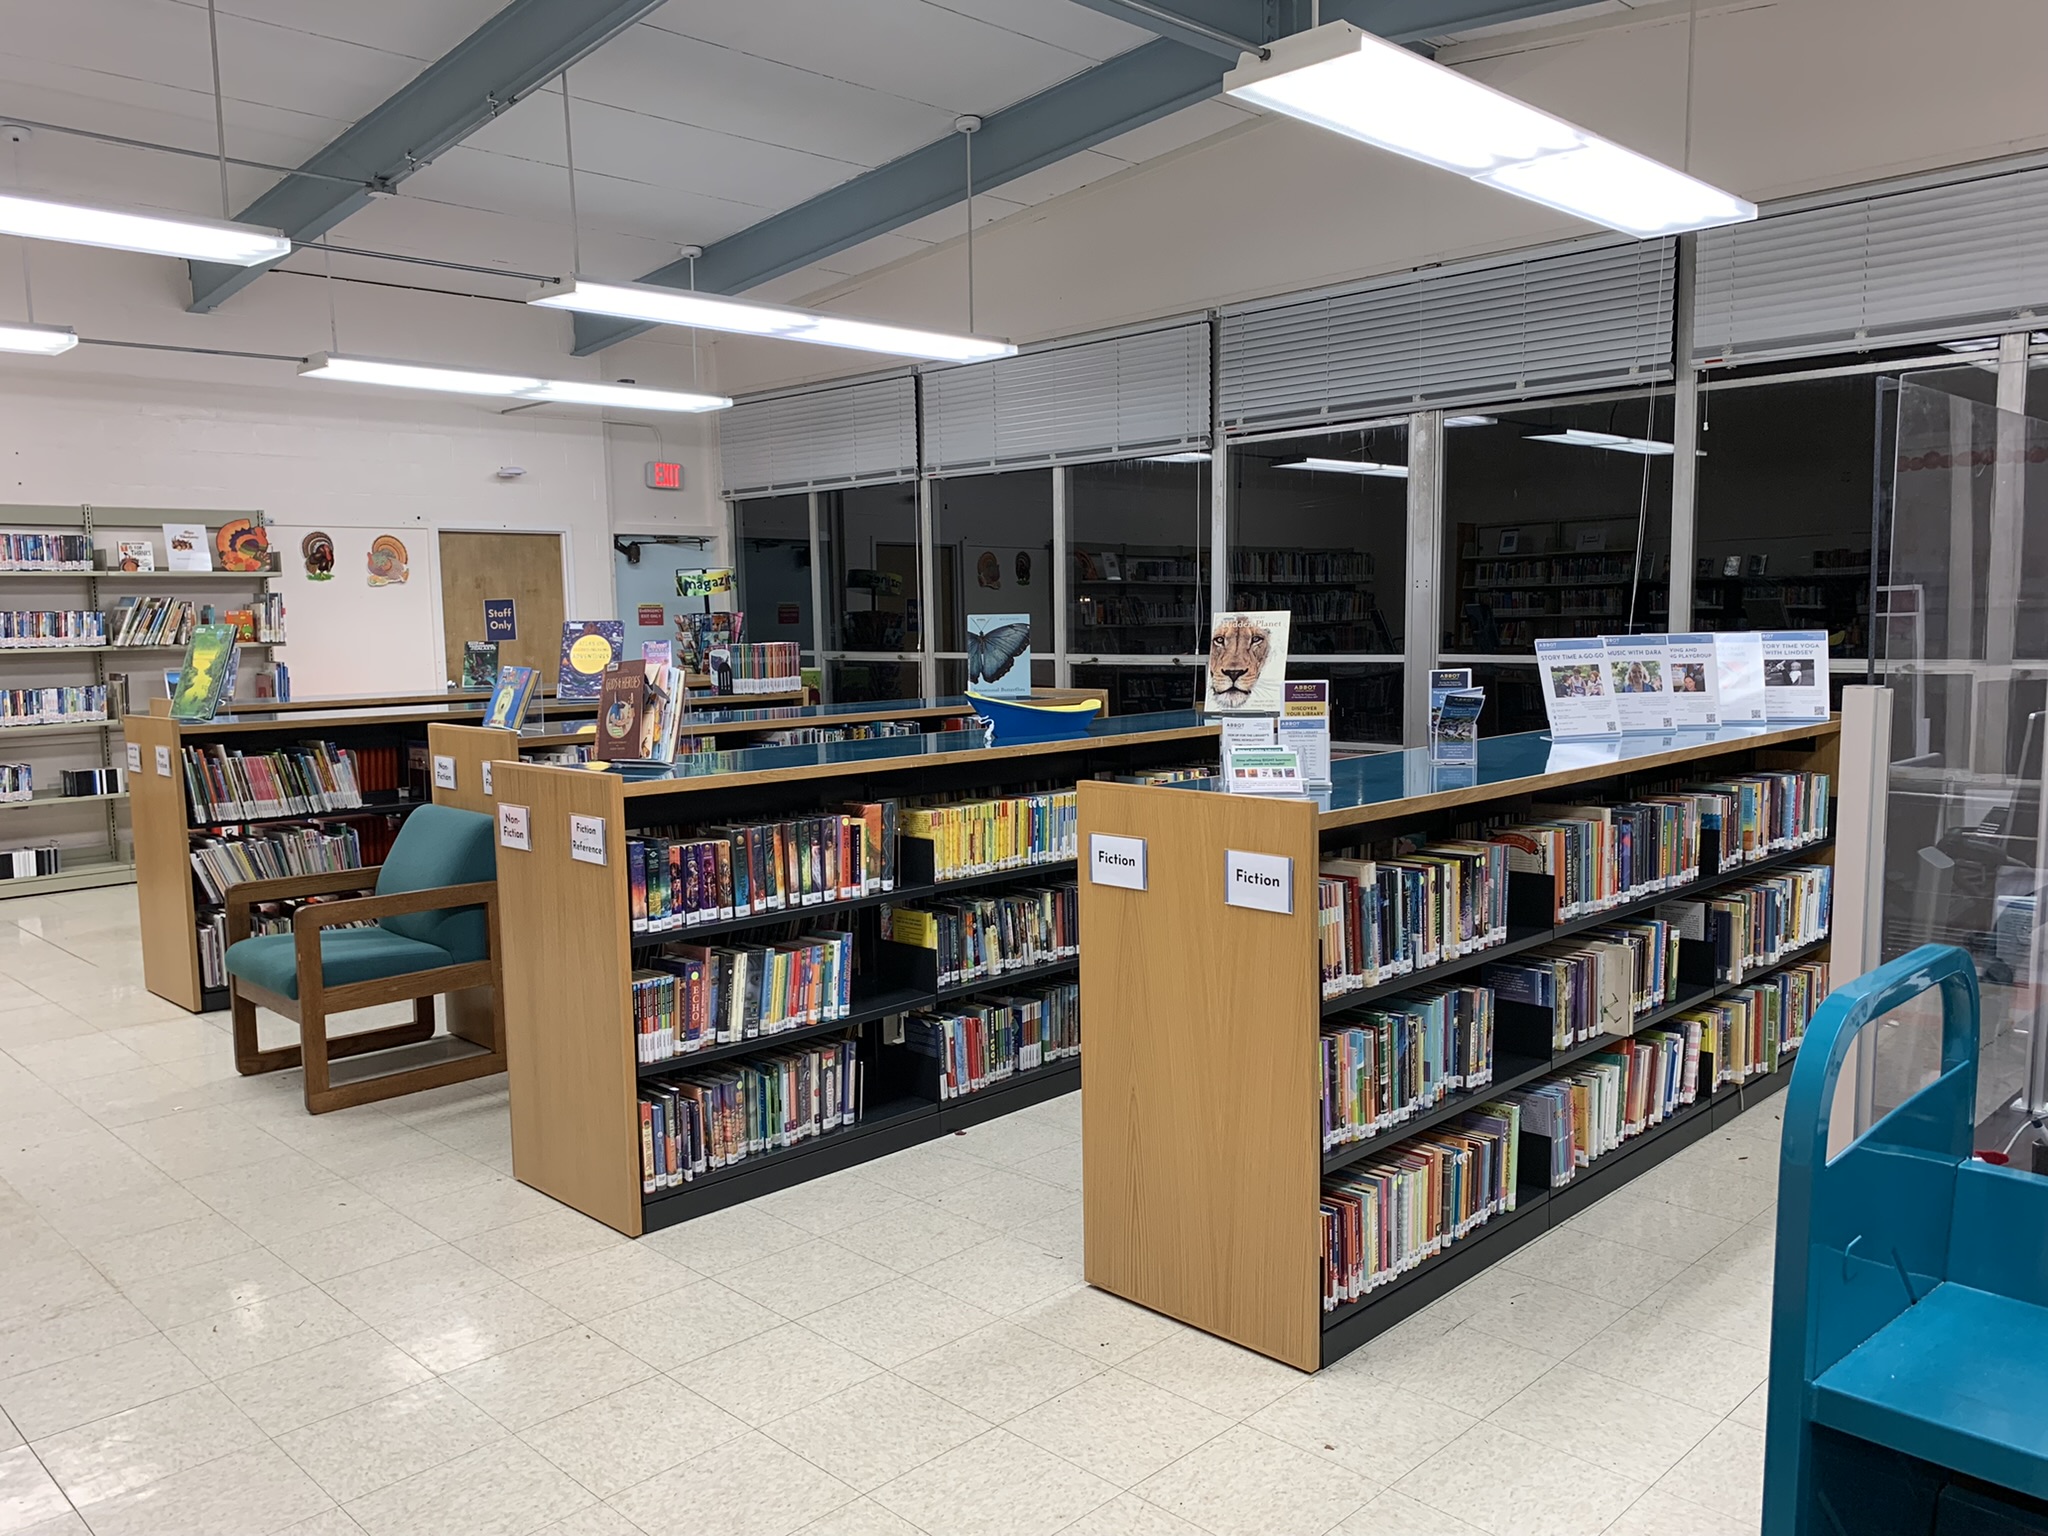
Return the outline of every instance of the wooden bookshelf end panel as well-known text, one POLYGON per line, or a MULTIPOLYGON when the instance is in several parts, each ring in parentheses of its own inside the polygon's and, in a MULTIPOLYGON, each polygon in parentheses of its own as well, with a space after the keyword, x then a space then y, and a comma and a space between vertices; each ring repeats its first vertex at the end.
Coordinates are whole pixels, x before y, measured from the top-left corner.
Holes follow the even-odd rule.
POLYGON ((497 848, 503 938, 507 1056, 515 1177, 631 1237, 642 1232, 636 1068, 628 1009, 630 960, 624 819, 619 778, 578 770, 506 762, 493 769, 496 804, 524 807, 528 814, 530 849, 497 848), (603 825, 605 862, 601 865, 571 857, 571 816, 596 817, 603 825))
POLYGON ((203 1006, 196 938, 196 911, 180 728, 166 717, 131 713, 121 721, 124 744, 139 747, 140 766, 129 773, 138 904, 144 917, 140 925, 145 984, 150 992, 195 1013, 203 1006), (168 752, 169 776, 158 773, 158 750, 168 752))
POLYGON ((483 764, 493 763, 493 784, 497 763, 519 761, 519 738, 516 732, 500 728, 434 722, 427 724, 429 775, 433 804, 495 815, 496 795, 483 792, 483 764), (454 770, 454 787, 444 787, 437 769, 445 758, 454 770))
POLYGON ((1089 1283, 1305 1370, 1319 1367, 1320 1254, 1317 1031, 1320 999, 1316 912, 1316 808, 1310 803, 1084 781, 1080 787, 1086 1275, 1089 1283), (1293 858, 1293 913, 1287 916, 1225 905, 1224 862, 1231 849, 1293 858), (1139 893, 1091 883, 1086 875, 1090 834, 1100 832, 1146 839, 1148 890, 1139 893))

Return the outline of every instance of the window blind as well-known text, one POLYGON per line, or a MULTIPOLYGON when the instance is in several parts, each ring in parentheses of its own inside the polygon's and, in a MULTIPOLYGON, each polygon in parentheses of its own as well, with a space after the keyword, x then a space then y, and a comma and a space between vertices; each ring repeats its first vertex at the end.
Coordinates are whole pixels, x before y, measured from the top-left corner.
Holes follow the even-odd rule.
POLYGON ((1031 352, 992 362, 926 371, 923 378, 925 446, 928 467, 938 473, 1002 469, 1113 458, 1206 446, 1210 431, 1210 327, 1196 322, 1031 352))
POLYGON ((1673 245, 1669 240, 1581 248, 1513 260, 1446 266, 1301 300, 1267 303, 1225 312, 1221 339, 1221 388, 1224 425, 1237 429, 1280 428, 1451 404, 1662 380, 1672 376, 1673 245))
POLYGON ((1697 363, 1749 362, 1930 341, 2010 328, 2048 310, 2048 170, 2031 170, 1766 217, 1753 223, 1703 232, 1698 238, 1693 357, 1697 363))
POLYGON ((906 375, 740 401, 718 418, 723 494, 733 497, 802 491, 865 482, 910 478, 917 473, 915 381, 906 375))

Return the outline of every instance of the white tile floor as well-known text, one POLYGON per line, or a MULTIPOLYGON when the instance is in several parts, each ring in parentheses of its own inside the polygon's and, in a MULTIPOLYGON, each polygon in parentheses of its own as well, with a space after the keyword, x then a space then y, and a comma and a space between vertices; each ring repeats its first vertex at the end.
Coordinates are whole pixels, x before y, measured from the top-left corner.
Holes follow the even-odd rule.
POLYGON ((1316 1378, 1308 1378, 1082 1286, 1078 1099, 1072 1097, 633 1244, 512 1181, 502 1079, 319 1118, 303 1114, 295 1074, 237 1079, 221 1017, 194 1019, 141 989, 132 889, 0 901, 0 1534, 114 1536, 625 1535, 824 1536, 1169 1536, 1467 1536, 1735 1536, 1758 1528, 1777 1111, 1756 1110, 1316 1378))

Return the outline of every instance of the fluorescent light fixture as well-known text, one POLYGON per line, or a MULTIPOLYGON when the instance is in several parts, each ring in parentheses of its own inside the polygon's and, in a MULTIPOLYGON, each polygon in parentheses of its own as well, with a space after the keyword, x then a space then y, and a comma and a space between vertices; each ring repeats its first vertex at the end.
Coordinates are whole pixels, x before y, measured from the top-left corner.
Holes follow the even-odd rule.
POLYGON ((1497 424, 1498 419, 1492 416, 1477 414, 1468 414, 1445 417, 1442 424, 1447 428, 1489 426, 1497 424))
POLYGON ((551 380, 545 381, 541 390, 522 392, 521 397, 558 403, 683 412, 706 412, 727 409, 733 404, 727 397, 630 385, 551 380))
POLYGON ((1203 451, 1188 451, 1147 457, 1142 462, 1165 464, 1210 463, 1211 454, 1203 451))
POLYGON ((1672 444, 1659 441, 1577 429, 1564 429, 1553 433, 1531 434, 1524 440, 1590 447, 1645 456, 1672 456, 1675 450, 1672 444))
POLYGON ((1248 54, 1223 80, 1226 93, 1248 104, 1290 116, 1643 239, 1755 219, 1755 205, 1574 125, 1340 20, 1271 43, 1263 60, 1248 54))
POLYGON ((1339 460, 1313 457, 1276 466, 1281 469, 1407 479, 1410 471, 1407 466, 1363 461, 1339 460))
POLYGON ((1015 355, 1017 348, 1010 343, 975 337, 925 331, 831 314, 643 284, 595 282, 581 277, 549 285, 528 302, 534 305, 660 324, 789 340, 945 362, 983 361, 1015 355))
POLYGON ((556 380, 322 353, 307 359, 299 370, 301 377, 534 402, 605 406, 662 411, 703 412, 728 408, 732 402, 724 397, 627 385, 556 380))
POLYGON ((69 351, 79 343, 75 331, 68 327, 40 325, 12 322, 0 322, 0 352, 53 356, 69 351))
POLYGON ((277 230, 196 217, 151 214, 8 194, 0 194, 0 233, 26 238, 250 267, 289 256, 293 243, 277 230))

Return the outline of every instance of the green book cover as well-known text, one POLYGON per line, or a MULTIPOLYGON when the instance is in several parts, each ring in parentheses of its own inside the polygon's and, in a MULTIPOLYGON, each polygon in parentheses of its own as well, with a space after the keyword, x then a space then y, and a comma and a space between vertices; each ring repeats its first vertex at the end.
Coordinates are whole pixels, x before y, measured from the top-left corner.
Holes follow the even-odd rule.
POLYGON ((183 723, 205 723, 213 720, 222 701, 231 695, 236 666, 236 632, 232 625, 208 624, 197 626, 184 652, 170 706, 170 718, 183 723))

